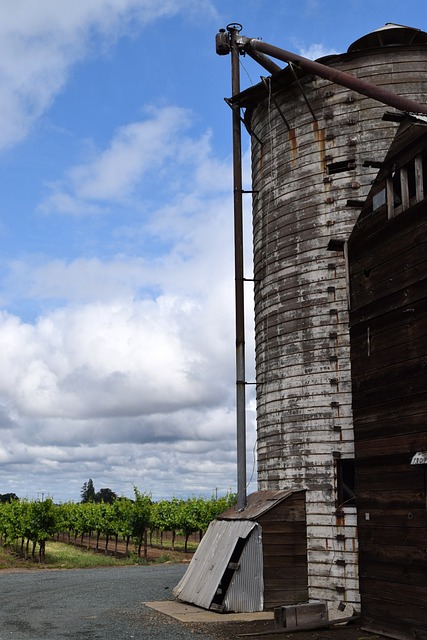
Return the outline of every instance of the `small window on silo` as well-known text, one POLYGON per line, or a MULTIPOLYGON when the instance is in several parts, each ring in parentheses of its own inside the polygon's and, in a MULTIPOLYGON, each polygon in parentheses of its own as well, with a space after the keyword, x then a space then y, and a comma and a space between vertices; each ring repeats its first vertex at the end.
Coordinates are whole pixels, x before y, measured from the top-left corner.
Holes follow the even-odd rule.
POLYGON ((330 175, 352 170, 356 168, 356 163, 354 158, 346 160, 331 163, 327 165, 327 169, 328 175, 330 175))
POLYGON ((345 241, 344 239, 336 238, 332 238, 328 241, 327 250, 330 251, 344 252, 345 245, 345 241))
POLYGON ((348 505, 355 505, 355 460, 352 458, 344 459, 346 458, 339 458, 335 460, 336 466, 337 488, 337 508, 348 505))

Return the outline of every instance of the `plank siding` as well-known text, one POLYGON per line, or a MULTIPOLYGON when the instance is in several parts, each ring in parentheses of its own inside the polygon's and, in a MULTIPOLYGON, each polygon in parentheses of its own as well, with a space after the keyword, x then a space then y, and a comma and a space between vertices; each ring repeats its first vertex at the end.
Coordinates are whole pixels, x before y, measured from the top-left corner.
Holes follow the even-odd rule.
POLYGON ((308 588, 307 565, 305 493, 301 492, 292 495, 257 519, 262 527, 264 578, 264 608, 268 610, 284 604, 292 604, 308 600, 308 588))
MULTIPOLYGON (((417 204, 398 212, 388 221, 382 210, 360 218, 349 242, 350 275, 352 284, 350 322, 354 428, 356 460, 356 488, 358 509, 360 586, 363 624, 368 630, 403 640, 427 638, 427 560, 425 550, 427 535, 426 489, 427 465, 412 465, 411 461, 416 451, 427 451, 427 431, 425 417, 427 410, 427 378, 426 371, 427 349, 427 281, 426 277, 427 201, 423 200, 417 204)), ((407 162, 410 156, 401 141, 405 139, 403 129, 389 155, 389 163, 393 160, 393 149, 403 150, 407 162)), ((427 145, 427 135, 422 128, 420 135, 427 145)), ((398 154, 393 162, 400 164, 398 154)))

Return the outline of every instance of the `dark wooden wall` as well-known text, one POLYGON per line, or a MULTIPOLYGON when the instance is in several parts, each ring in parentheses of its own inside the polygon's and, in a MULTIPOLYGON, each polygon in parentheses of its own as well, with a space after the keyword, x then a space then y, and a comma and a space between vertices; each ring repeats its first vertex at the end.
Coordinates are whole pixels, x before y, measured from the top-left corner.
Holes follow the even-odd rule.
POLYGON ((423 201, 388 221, 384 210, 359 221, 350 239, 349 254, 351 293, 351 354, 356 465, 356 486, 359 535, 361 608, 364 627, 371 631, 402 639, 427 639, 427 558, 426 465, 410 465, 414 454, 419 451, 427 451, 427 241, 427 201, 423 201))
POLYGON ((301 491, 294 494, 263 515, 258 520, 262 527, 264 575, 264 608, 269 609, 286 604, 308 601, 307 552, 306 518, 305 507, 305 492, 301 491))

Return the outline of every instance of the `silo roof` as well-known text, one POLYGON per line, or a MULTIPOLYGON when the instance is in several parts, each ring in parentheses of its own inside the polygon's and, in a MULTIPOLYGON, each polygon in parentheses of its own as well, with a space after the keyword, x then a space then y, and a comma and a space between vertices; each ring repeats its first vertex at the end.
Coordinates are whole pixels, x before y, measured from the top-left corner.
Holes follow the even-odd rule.
POLYGON ((364 50, 398 45, 427 44, 427 33, 419 29, 403 25, 388 23, 373 32, 363 36, 350 45, 348 49, 348 53, 364 50))
MULTIPOLYGON (((406 47, 412 45, 427 45, 427 32, 412 27, 391 23, 387 24, 372 32, 363 36, 350 45, 346 53, 336 54, 321 57, 316 61, 328 66, 349 58, 361 51, 366 51, 372 49, 388 48, 394 46, 406 47)), ((270 85, 262 82, 242 91, 229 99, 230 104, 238 104, 240 108, 250 109, 268 97, 270 91, 275 92, 285 88, 295 81, 295 75, 302 77, 308 73, 294 65, 293 73, 288 65, 281 70, 271 76, 270 85)), ((244 120, 248 123, 250 119, 250 111, 244 120)))

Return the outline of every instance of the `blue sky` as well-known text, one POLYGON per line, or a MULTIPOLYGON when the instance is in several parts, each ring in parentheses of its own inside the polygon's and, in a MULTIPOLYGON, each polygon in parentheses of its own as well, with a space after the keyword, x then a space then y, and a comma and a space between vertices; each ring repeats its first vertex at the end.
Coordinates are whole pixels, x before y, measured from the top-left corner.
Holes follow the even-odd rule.
MULTIPOLYGON (((51 494, 56 500, 78 500, 82 483, 92 477, 96 489, 108 486, 120 494, 131 495, 133 483, 156 498, 208 494, 235 489, 234 398, 234 329, 230 111, 222 99, 230 94, 230 59, 215 55, 215 32, 231 22, 243 23, 243 33, 313 58, 345 51, 353 41, 391 21, 426 30, 425 8, 420 0, 404 3, 393 0, 302 0, 298 3, 281 0, 78 0, 4 0, 0 5, 0 174, 1 180, 0 223, 0 493, 15 492, 21 497, 51 494)), ((248 392, 248 477, 252 477, 255 426, 254 399, 248 392)), ((265 72, 246 56, 241 62, 242 88, 256 83, 265 72)), ((247 289, 248 379, 253 379, 253 349, 251 335, 251 289, 247 289)), ((247 274, 250 278, 250 203, 246 203, 247 274)), ((245 177, 248 181, 248 139, 244 136, 245 177)))

